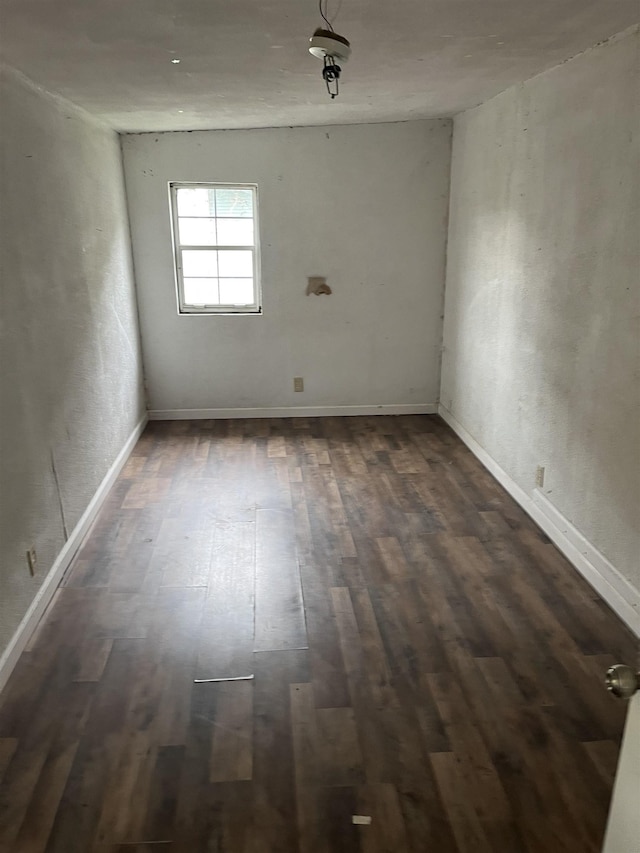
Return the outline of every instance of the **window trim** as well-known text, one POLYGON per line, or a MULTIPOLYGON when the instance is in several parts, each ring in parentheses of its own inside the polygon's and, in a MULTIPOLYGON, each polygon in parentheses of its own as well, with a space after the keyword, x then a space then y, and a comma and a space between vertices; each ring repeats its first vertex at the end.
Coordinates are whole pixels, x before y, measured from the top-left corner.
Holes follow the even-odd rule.
POLYGON ((250 183, 208 182, 188 182, 170 181, 168 185, 174 272, 178 314, 191 316, 216 315, 262 315, 262 300, 260 250, 260 236, 258 202, 258 185, 250 183), (226 246, 220 245, 210 246, 182 246, 179 241, 179 221, 177 199, 177 190, 184 188, 211 188, 251 190, 253 195, 253 211, 254 241, 252 246, 226 246), (185 303, 181 252, 185 249, 192 250, 220 250, 251 250, 253 257, 254 304, 235 306, 230 304, 216 305, 193 306, 185 303))

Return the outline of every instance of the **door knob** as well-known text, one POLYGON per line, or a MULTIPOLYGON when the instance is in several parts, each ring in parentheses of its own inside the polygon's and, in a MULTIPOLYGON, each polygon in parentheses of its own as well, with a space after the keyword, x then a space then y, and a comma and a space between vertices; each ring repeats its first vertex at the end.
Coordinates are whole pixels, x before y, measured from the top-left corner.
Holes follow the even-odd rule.
POLYGON ((608 691, 618 698, 630 698, 636 691, 640 689, 640 673, 636 673, 631 667, 622 664, 618 664, 609 668, 606 673, 605 682, 608 691))

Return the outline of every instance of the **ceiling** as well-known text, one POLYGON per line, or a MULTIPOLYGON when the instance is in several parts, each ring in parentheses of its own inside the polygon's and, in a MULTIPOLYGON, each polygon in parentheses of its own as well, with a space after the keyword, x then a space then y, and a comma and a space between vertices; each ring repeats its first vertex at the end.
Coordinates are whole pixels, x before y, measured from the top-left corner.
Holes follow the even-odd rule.
POLYGON ((343 70, 340 98, 330 101, 320 75, 322 63, 307 53, 308 38, 321 21, 315 0, 0 0, 1 59, 50 91, 62 95, 120 131, 145 131, 235 128, 390 121, 448 116, 488 99, 508 87, 558 63, 636 23, 640 14, 637 0, 386 0, 329 0, 329 17, 334 17, 335 29, 352 41, 353 56, 343 70))

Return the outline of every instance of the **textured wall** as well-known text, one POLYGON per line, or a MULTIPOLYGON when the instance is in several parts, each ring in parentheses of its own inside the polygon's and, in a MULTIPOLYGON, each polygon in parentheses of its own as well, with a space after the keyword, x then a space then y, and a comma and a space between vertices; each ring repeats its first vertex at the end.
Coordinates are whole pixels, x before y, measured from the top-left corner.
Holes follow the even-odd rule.
POLYGON ((2 338, 0 354, 0 453, 1 475, 0 533, 0 653, 5 648, 64 543, 64 527, 71 532, 143 412, 141 365, 120 147, 117 135, 99 128, 74 109, 39 92, 4 68, 1 87, 2 140, 1 207, 2 338), (35 578, 29 576, 24 553, 31 544, 37 548, 39 562, 35 578))
POLYGON ((339 127, 130 135, 122 137, 139 298, 143 346, 151 409, 230 408, 435 403, 438 392, 451 125, 449 121, 339 127), (260 316, 181 316, 177 315, 167 185, 171 181, 257 182, 259 194, 264 315, 260 316), (307 276, 324 274, 333 290, 332 296, 305 296, 307 276), (304 376, 305 393, 293 393, 292 377, 304 376))
POLYGON ((638 190, 638 29, 620 36, 455 118, 441 402, 523 490, 532 493, 537 464, 546 466, 544 492, 551 503, 640 590, 639 542, 640 440, 638 190))

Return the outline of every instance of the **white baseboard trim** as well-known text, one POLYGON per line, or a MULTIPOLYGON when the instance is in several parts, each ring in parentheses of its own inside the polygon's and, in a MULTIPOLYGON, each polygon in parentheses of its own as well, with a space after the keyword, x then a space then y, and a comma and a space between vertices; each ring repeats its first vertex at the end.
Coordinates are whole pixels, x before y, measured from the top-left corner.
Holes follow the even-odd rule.
POLYGON ((610 561, 585 538, 582 533, 567 520, 539 489, 534 489, 532 500, 539 513, 547 522, 545 527, 536 517, 537 522, 554 541, 558 544, 548 530, 555 530, 557 537, 562 539, 563 545, 557 545, 584 577, 636 634, 640 637, 640 593, 620 573, 610 561))
POLYGON ((537 487, 530 496, 518 485, 511 478, 441 403, 437 409, 440 415, 495 478, 528 514, 579 572, 635 634, 640 637, 640 593, 620 573, 562 514, 537 487))
POLYGON ((110 489, 123 467, 146 425, 148 418, 146 413, 132 432, 102 481, 82 516, 58 555, 7 647, 0 658, 0 693, 4 687, 19 658, 57 589, 60 582, 102 505, 110 489))
POLYGON ((152 410, 148 412, 150 420, 177 420, 263 418, 317 417, 340 416, 403 415, 426 414, 436 414, 439 408, 434 402, 423 404, 392 404, 370 405, 326 406, 239 408, 185 409, 152 410))

